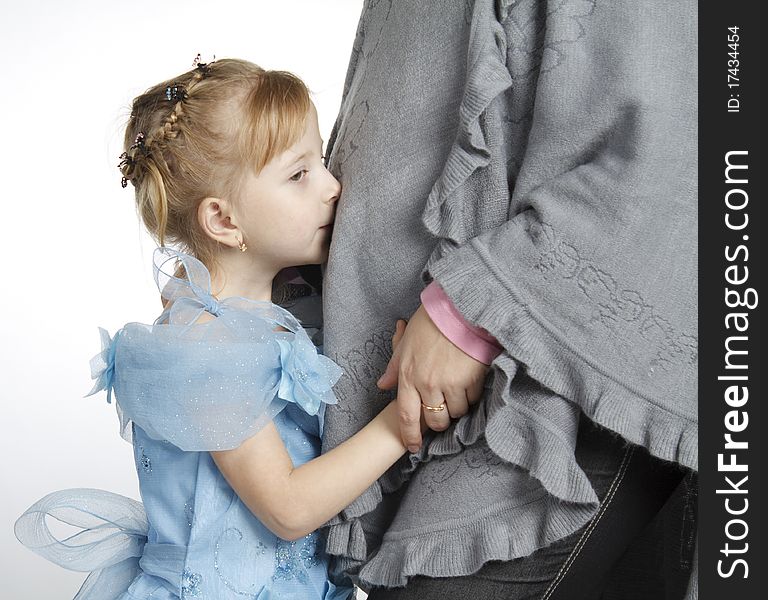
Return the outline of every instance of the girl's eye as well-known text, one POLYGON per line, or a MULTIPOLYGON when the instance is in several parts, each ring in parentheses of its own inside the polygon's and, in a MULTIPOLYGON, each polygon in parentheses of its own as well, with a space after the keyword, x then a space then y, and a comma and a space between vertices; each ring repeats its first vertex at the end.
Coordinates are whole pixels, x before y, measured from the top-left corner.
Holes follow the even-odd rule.
POLYGON ((308 171, 309 170, 303 169, 290 176, 290 180, 294 182, 298 182, 302 180, 308 171))

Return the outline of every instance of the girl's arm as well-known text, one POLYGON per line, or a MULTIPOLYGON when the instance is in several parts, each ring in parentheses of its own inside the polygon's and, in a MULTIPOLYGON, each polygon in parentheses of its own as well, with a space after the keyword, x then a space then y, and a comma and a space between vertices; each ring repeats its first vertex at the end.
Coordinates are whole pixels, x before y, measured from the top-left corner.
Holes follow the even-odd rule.
MULTIPOLYGON (((271 423, 234 450, 211 452, 213 459, 224 476, 246 506, 276 535, 287 540, 299 539, 315 530, 346 507, 387 470, 406 450, 401 438, 396 403, 391 403, 359 432, 329 452, 295 468, 276 427, 271 423)), ((403 321, 398 321, 392 347, 397 346, 405 328, 403 321)))
POLYGON ((396 403, 391 403, 359 432, 332 450, 295 469, 275 425, 271 423, 236 449, 210 453, 219 469, 243 502, 261 522, 279 537, 288 540, 296 540, 314 531, 347 506, 390 467, 406 450, 400 436, 396 403))

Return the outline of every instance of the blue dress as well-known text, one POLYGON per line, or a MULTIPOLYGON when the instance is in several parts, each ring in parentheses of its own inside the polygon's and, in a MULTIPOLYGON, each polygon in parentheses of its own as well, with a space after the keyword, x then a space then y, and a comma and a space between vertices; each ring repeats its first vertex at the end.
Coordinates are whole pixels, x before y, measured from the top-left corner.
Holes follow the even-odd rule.
POLYGON ((122 435, 132 442, 143 503, 101 490, 79 489, 54 492, 34 504, 16 522, 16 534, 21 542, 53 562, 74 570, 91 571, 76 600, 178 600, 241 600, 248 599, 345 600, 353 596, 352 586, 336 587, 327 578, 328 559, 317 531, 294 543, 278 538, 247 509, 223 477, 207 451, 232 449, 273 421, 296 467, 319 455, 324 405, 337 402, 331 388, 342 372, 334 362, 319 354, 301 325, 288 311, 271 303, 232 298, 220 302, 210 294, 210 277, 204 265, 192 257, 163 247, 155 252, 155 278, 168 307, 153 325, 127 323, 112 339, 101 329, 103 351, 91 362, 97 390, 107 390, 108 402, 114 389, 122 435), (57 540, 45 522, 46 514, 83 529, 66 540, 57 540), (217 317, 207 322, 196 323, 204 311, 217 317))

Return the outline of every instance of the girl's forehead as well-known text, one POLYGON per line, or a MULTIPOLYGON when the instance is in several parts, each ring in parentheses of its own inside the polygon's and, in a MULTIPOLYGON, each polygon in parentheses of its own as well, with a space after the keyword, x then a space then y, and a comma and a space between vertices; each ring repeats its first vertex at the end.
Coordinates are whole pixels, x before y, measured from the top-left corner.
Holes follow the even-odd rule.
POLYGON ((318 144, 322 147, 323 141, 320 135, 316 114, 313 114, 311 110, 305 123, 303 134, 298 140, 281 154, 275 157, 279 163, 291 163, 306 154, 316 151, 318 144))

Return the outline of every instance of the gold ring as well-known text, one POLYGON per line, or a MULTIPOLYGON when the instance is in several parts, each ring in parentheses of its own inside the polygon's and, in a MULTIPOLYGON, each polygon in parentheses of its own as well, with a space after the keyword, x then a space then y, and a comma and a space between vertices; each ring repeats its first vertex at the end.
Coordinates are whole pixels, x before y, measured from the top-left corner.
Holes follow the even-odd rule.
POLYGON ((431 412, 440 412, 444 410, 445 410, 446 406, 445 402, 442 403, 438 406, 433 406, 427 405, 422 402, 421 404, 423 408, 431 412))

